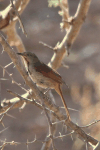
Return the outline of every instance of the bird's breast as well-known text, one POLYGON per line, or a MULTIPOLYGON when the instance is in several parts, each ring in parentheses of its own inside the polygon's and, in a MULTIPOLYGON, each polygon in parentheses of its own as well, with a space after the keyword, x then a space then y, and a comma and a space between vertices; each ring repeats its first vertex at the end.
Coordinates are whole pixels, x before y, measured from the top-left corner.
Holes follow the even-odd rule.
POLYGON ((29 72, 30 76, 34 83, 35 83, 39 86, 43 88, 49 88, 47 87, 54 89, 54 87, 56 83, 56 82, 49 78, 44 76, 43 74, 37 71, 36 71, 34 67, 29 67, 29 72))

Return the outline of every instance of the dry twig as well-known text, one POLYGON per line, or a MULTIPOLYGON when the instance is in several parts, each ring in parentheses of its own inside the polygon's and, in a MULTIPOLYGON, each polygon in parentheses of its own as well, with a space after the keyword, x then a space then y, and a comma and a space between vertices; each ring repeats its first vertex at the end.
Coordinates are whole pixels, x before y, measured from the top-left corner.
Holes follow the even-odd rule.
POLYGON ((27 32, 26 34, 25 28, 22 22, 19 14, 17 8, 16 10, 16 6, 13 4, 13 0, 10 0, 11 4, 11 6, 14 10, 18 18, 20 25, 21 28, 23 33, 24 33, 27 38, 27 32))

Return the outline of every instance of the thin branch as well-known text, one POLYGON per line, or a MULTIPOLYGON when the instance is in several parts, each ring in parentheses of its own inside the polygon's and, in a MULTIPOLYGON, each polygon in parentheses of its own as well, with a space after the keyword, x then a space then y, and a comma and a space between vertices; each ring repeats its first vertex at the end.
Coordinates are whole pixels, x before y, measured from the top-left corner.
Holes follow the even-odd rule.
POLYGON ((0 131, 0 134, 9 128, 9 127, 6 128, 0 131))
POLYGON ((69 69, 69 66, 63 63, 61 63, 61 67, 63 67, 67 69, 69 69))
POLYGON ((45 141, 40 140, 36 139, 36 135, 34 140, 29 142, 27 139, 27 142, 14 142, 16 141, 7 142, 6 140, 2 141, 4 140, 0 140, 1 143, 4 143, 0 146, 1 150, 3 150, 6 145, 16 145, 14 146, 23 144, 29 146, 27 145, 32 144, 36 142, 44 143, 45 141))
POLYGON ((18 18, 20 26, 22 30, 22 31, 25 35, 27 38, 27 32, 26 34, 25 28, 21 20, 21 18, 14 4, 13 5, 13 0, 10 0, 10 1, 12 5, 11 7, 13 8, 18 18))
POLYGON ((64 120, 60 120, 62 121, 58 121, 51 124, 55 125, 53 124, 63 123, 66 121, 64 120))
MULTIPOLYGON (((7 90, 7 92, 8 92, 14 96, 19 98, 20 100, 19 101, 17 100, 14 101, 12 98, 11 103, 9 101, 9 104, 15 103, 16 101, 16 105, 13 107, 17 108, 23 105, 23 104, 25 101, 28 105, 30 103, 36 106, 41 109, 43 109, 43 106, 39 103, 38 103, 33 99, 29 100, 31 99, 25 98, 21 96, 15 92, 10 91, 12 90, 7 90), (22 104, 22 102, 23 102, 23 103, 22 104)), ((46 111, 51 111, 46 107, 45 107, 46 111)))
POLYGON ((97 120, 85 126, 81 126, 81 128, 86 128, 91 126, 99 122, 100 122, 100 120, 97 120))
POLYGON ((100 141, 99 141, 95 148, 92 150, 100 150, 100 141))
MULTIPOLYGON (((1 65, 0 66, 3 70, 3 77, 5 72, 6 72, 11 79, 13 84, 15 84, 25 91, 27 92, 27 90, 23 87, 22 87, 20 83, 18 83, 13 79, 12 74, 9 73, 6 69, 9 65, 9 64, 4 67, 1 65)), ((10 62, 10 64, 11 64, 11 63, 10 62)))
POLYGON ((74 133, 74 131, 71 132, 65 135, 62 135, 54 137, 54 139, 56 139, 61 138, 62 140, 62 138, 70 135, 74 133))
POLYGON ((42 106, 44 111, 47 118, 47 119, 49 126, 50 133, 49 137, 51 138, 52 142, 52 144, 53 150, 56 150, 54 142, 53 134, 52 129, 52 124, 49 116, 45 107, 44 101, 43 103, 42 101, 42 106))
POLYGON ((55 49, 49 45, 41 41, 39 41, 39 44, 41 44, 46 47, 54 51, 55 49))
POLYGON ((3 126, 4 128, 3 119, 4 117, 11 108, 12 110, 12 108, 15 104, 17 102, 14 103, 7 108, 2 114, 2 117, 0 118, 0 122, 3 126))
MULTIPOLYGON (((50 150, 49 149, 52 143, 52 139, 47 135, 45 139, 45 141, 42 146, 41 150, 48 150, 46 149, 50 150)), ((50 112, 52 111, 49 112, 50 114, 50 119, 52 126, 52 134, 54 138, 55 132, 56 134, 57 125, 56 124, 52 124, 56 121, 56 117, 50 112)), ((50 90, 49 91, 48 93, 45 93, 50 97, 51 101, 55 103, 55 100, 50 90)), ((48 110, 46 111, 48 112, 48 110)), ((47 108, 46 107, 46 109, 47 109, 47 108)), ((50 133, 49 132, 49 134, 50 134, 50 133)))
POLYGON ((4 67, 4 69, 8 67, 14 63, 12 62, 10 63, 4 67))
POLYGON ((88 142, 86 142, 86 150, 90 150, 88 148, 88 142))

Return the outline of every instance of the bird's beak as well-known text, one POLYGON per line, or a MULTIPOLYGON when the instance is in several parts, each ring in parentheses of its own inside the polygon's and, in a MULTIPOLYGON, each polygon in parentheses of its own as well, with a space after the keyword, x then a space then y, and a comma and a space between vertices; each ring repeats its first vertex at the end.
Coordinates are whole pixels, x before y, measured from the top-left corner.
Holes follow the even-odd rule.
POLYGON ((19 55, 23 56, 23 53, 16 53, 19 55))

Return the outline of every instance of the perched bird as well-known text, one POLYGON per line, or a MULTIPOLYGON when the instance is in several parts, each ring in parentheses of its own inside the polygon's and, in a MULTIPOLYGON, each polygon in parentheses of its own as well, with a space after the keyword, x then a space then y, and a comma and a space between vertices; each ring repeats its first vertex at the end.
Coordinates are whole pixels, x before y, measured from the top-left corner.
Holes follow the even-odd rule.
POLYGON ((35 83, 39 86, 43 88, 46 88, 55 89, 55 91, 59 94, 61 98, 67 114, 67 116, 70 120, 70 115, 65 101, 63 96, 61 86, 64 83, 65 84, 64 80, 62 78, 58 73, 58 72, 55 71, 51 68, 39 60, 37 56, 34 53, 30 52, 25 52, 21 53, 17 53, 17 54, 22 56, 25 60, 27 65, 27 70, 30 76, 34 83, 35 83))

